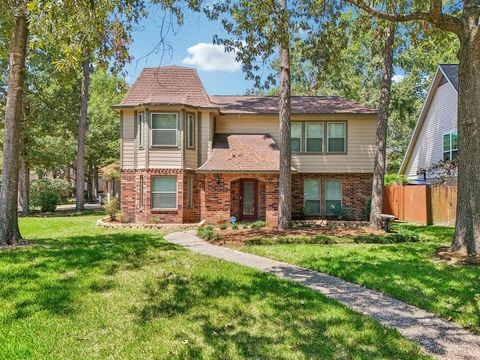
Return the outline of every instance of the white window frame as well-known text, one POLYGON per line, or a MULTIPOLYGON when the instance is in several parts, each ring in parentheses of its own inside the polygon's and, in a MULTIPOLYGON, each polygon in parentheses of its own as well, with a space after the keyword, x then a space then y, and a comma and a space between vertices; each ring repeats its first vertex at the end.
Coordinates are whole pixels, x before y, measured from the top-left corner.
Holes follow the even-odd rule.
POLYGON ((453 159, 453 152, 456 151, 457 151, 458 154, 458 131, 456 130, 449 130, 451 131, 443 132, 442 135, 442 161, 446 161, 444 157, 447 152, 449 155, 449 161, 452 161, 453 159), (444 150, 444 139, 445 135, 449 135, 450 143, 450 149, 447 151, 444 150), (457 137, 457 148, 455 149, 454 150, 452 146, 453 142, 453 135, 454 133, 457 137))
POLYGON ((151 206, 152 210, 158 210, 173 211, 178 210, 178 177, 174 175, 153 175, 151 178, 151 192, 152 196, 151 201, 151 206), (171 208, 164 208, 166 207, 157 208, 153 207, 153 195, 156 194, 172 194, 172 192, 176 194, 175 198, 175 202, 176 206, 171 208), (175 178, 175 182, 176 186, 175 192, 171 191, 167 192, 163 191, 154 191, 153 188, 154 178, 160 178, 163 177, 175 178))
POLYGON ((328 211, 327 201, 340 201, 340 205, 342 209, 343 207, 343 184, 342 180, 338 179, 326 179, 325 182, 324 186, 325 210, 325 216, 331 216, 334 214, 329 214, 328 211), (332 200, 327 198, 328 193, 327 190, 327 183, 330 181, 340 182, 340 200, 332 200))
POLYGON ((137 114, 137 136, 138 146, 139 148, 143 148, 144 146, 144 113, 142 112, 137 114))
POLYGON ((187 141, 186 141, 188 150, 189 149, 195 149, 196 141, 195 142, 196 130, 195 132, 196 125, 195 127, 196 123, 195 115, 191 113, 187 113, 187 141), (192 144, 190 144, 190 135, 192 140, 192 144), (192 123, 190 121, 191 119, 192 123))
POLYGON ((176 112, 152 112, 150 116, 151 129, 150 134, 150 141, 151 147, 165 147, 167 148, 178 147, 178 130, 179 114, 176 112), (175 134, 175 144, 173 145, 163 145, 153 144, 153 132, 156 131, 171 131, 174 129, 154 129, 153 126, 153 115, 175 115, 176 119, 175 134))
POLYGON ((305 138, 304 145, 304 149, 305 153, 323 153, 325 149, 325 143, 324 145, 325 139, 325 122, 311 121, 307 121, 303 123, 305 123, 304 138, 305 138), (322 138, 315 137, 308 137, 308 125, 310 124, 319 124, 323 126, 322 138), (309 151, 308 148, 308 138, 313 139, 322 139, 322 147, 320 151, 309 151))
MULTIPOLYGON (((327 141, 325 152, 327 153, 334 154, 343 154, 347 153, 347 122, 343 121, 330 121, 326 122, 326 134, 325 134, 327 141), (344 127, 344 147, 343 151, 329 151, 329 143, 330 139, 329 132, 329 124, 342 124, 344 127)), ((341 139, 339 138, 333 138, 336 139, 341 139)))
MULTIPOLYGON (((308 216, 320 216, 322 211, 321 207, 322 201, 322 181, 319 179, 304 179, 303 192, 303 205, 304 203, 305 213, 307 208, 306 203, 307 200, 305 194, 305 183, 308 181, 314 181, 318 183, 319 193, 319 197, 318 201, 319 205, 319 212, 314 214, 305 214, 308 216)), ((311 199, 308 201, 317 201, 317 199, 311 199)))

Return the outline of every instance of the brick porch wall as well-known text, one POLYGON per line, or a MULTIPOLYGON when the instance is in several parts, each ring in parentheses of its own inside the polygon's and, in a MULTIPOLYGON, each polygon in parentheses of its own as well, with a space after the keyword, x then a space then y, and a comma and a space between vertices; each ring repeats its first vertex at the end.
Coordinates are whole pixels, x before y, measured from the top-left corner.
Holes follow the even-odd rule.
POLYGON ((206 221, 207 223, 216 224, 227 222, 232 215, 238 218, 240 214, 240 179, 254 179, 258 181, 258 216, 260 220, 265 220, 270 224, 275 226, 278 222, 277 218, 278 196, 278 174, 235 174, 226 173, 222 174, 204 174, 200 185, 201 219, 206 221))
POLYGON ((348 217, 353 220, 363 220, 363 211, 365 204, 371 197, 373 174, 364 174, 360 173, 350 174, 318 174, 300 173, 298 174, 292 174, 292 211, 294 215, 300 213, 303 206, 303 191, 305 179, 314 179, 321 180, 321 217, 325 217, 325 180, 341 180, 342 184, 342 205, 347 211, 348 217))

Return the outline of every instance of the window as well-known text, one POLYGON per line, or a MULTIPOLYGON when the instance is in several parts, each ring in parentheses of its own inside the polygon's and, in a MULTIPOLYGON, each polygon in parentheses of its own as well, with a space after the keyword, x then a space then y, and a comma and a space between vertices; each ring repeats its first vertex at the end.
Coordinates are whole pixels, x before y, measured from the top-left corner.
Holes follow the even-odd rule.
POLYGON ((144 177, 142 174, 140 177, 140 188, 139 203, 139 207, 142 208, 143 208, 144 204, 144 177))
POLYGON ((188 208, 192 208, 193 189, 192 182, 192 178, 190 175, 187 179, 187 206, 188 208))
POLYGON ((137 131, 138 145, 141 149, 144 145, 144 115, 143 113, 139 113, 137 117, 137 131))
POLYGON ((177 146, 177 113, 152 113, 152 146, 177 146))
POLYGON ((302 129, 302 123, 300 122, 292 122, 291 125, 291 151, 294 152, 300 152, 301 150, 302 129))
POLYGON ((306 125, 305 139, 306 137, 305 146, 305 152, 323 152, 324 125, 324 123, 319 123, 307 122, 306 125))
POLYGON ((325 189, 326 211, 326 215, 334 215, 336 210, 340 209, 342 205, 342 184, 340 180, 327 180, 325 183, 325 189))
POLYGON ((346 123, 327 123, 328 131, 327 138, 328 146, 328 152, 332 153, 339 152, 346 152, 346 144, 345 140, 346 136, 346 123))
POLYGON ((458 153, 458 138, 457 131, 452 131, 443 135, 443 160, 445 161, 452 160, 456 160, 458 153))
POLYGON ((157 209, 177 209, 177 176, 153 176, 152 179, 152 208, 157 209))
POLYGON ((305 213, 308 215, 320 215, 321 191, 321 185, 320 180, 304 180, 304 201, 305 213))
POLYGON ((190 148, 194 148, 195 146, 195 118, 193 114, 187 114, 187 147, 190 148))

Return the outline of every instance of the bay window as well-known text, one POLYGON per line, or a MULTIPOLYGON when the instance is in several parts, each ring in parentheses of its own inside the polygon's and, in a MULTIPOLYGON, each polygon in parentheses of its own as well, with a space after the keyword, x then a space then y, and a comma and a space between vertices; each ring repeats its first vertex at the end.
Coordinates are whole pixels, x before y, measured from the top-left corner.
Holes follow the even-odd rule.
POLYGON ((177 139, 178 117, 177 113, 152 113, 152 123, 151 142, 152 146, 169 147, 173 147, 177 146, 177 139))

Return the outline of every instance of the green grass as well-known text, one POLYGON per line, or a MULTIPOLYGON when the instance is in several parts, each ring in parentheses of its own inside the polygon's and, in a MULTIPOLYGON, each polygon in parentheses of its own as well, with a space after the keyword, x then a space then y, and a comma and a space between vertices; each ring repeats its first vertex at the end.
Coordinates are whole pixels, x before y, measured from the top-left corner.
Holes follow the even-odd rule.
POLYGON ((435 250, 440 246, 449 245, 453 234, 453 228, 433 226, 419 226, 404 224, 396 224, 398 230, 416 233, 422 240, 421 242, 383 245, 371 244, 346 244, 324 245, 307 244, 303 245, 290 245, 246 246, 241 250, 276 259, 333 275, 361 285, 381 291, 401 300, 432 312, 444 318, 453 320, 476 332, 480 332, 480 267, 471 266, 449 265, 434 258, 435 250))
POLYGON ((409 359, 424 358, 417 347, 397 333, 310 290, 250 269, 195 254, 166 242, 158 231, 122 231, 95 227, 96 216, 21 218, 21 231, 34 245, 0 250, 0 353, 2 359, 247 359, 409 359))

